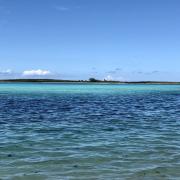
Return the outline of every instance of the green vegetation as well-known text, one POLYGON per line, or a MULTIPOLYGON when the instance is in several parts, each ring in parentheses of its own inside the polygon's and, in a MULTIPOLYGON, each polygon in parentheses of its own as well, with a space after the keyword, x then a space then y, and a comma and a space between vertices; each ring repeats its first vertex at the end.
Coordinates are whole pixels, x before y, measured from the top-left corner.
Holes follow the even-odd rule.
POLYGON ((99 82, 101 81, 94 78, 89 78, 89 82, 99 82))

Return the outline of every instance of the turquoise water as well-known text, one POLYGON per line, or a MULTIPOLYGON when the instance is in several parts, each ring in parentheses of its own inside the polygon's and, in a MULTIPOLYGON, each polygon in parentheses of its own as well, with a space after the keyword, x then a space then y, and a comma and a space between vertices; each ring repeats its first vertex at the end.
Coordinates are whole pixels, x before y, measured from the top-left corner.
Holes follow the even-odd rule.
POLYGON ((7 83, 0 86, 0 179, 28 180, 61 179, 71 179, 75 180, 94 179, 126 179, 139 180, 144 179, 153 180, 180 179, 180 85, 129 85, 65 84, 7 83))

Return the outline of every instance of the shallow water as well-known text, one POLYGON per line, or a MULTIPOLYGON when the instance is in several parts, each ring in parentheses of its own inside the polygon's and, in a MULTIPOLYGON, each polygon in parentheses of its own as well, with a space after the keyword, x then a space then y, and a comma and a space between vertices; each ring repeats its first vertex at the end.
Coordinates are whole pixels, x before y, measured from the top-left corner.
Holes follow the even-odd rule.
POLYGON ((180 86, 176 85, 113 85, 63 84, 11 83, 0 84, 0 179, 28 180, 61 179, 126 179, 139 180, 144 179, 153 180, 180 179, 180 86))

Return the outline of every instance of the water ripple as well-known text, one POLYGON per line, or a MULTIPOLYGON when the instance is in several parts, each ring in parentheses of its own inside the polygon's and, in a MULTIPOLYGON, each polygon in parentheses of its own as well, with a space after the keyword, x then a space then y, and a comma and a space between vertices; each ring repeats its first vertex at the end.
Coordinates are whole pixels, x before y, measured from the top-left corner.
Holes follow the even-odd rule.
POLYGON ((180 126, 180 86, 162 86, 110 85, 36 85, 31 84, 13 85, 0 84, 0 91, 0 175, 1 179, 91 179, 179 179, 180 175, 180 134, 179 130, 180 126))

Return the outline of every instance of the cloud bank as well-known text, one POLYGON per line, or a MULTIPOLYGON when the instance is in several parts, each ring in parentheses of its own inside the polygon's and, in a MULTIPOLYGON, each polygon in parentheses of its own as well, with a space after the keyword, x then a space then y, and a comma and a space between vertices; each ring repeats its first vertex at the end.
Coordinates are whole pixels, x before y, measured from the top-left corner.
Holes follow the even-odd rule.
POLYGON ((47 69, 40 69, 42 68, 36 69, 32 69, 21 71, 14 71, 9 68, 10 69, 4 69, 0 68, 0 79, 18 79, 22 78, 23 79, 63 79, 82 80, 80 79, 86 80, 90 78, 88 77, 95 77, 93 78, 104 80, 104 79, 108 81, 112 80, 123 81, 156 81, 154 80, 161 81, 179 81, 179 72, 171 72, 155 70, 148 71, 138 70, 133 70, 129 71, 118 68, 112 69, 105 72, 99 71, 95 68, 94 69, 93 67, 91 72, 83 73, 65 73, 53 72, 47 69))
POLYGON ((43 70, 39 69, 37 70, 26 70, 21 74, 24 76, 44 76, 49 75, 52 73, 48 70, 43 70))

